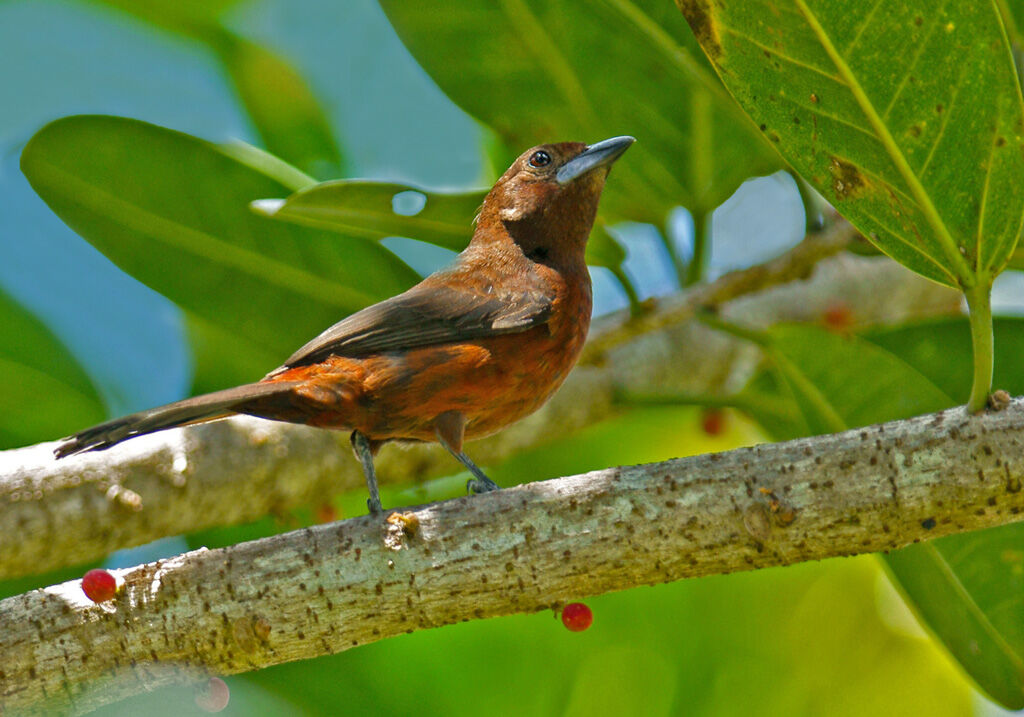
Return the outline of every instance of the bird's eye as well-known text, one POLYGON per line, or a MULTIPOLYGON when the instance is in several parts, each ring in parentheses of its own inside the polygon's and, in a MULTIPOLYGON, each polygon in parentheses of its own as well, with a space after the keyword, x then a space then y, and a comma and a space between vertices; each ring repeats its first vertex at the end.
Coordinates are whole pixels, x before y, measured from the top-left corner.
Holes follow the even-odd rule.
POLYGON ((529 163, 532 167, 539 168, 546 166, 551 163, 551 156, 546 151, 540 150, 533 153, 529 159, 529 163))

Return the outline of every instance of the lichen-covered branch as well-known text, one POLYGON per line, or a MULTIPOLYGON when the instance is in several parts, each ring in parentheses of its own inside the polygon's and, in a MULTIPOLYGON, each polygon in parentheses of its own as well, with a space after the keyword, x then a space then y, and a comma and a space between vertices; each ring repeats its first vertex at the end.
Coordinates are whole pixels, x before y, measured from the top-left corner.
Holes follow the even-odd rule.
POLYGON ((57 709, 81 712, 144 690, 207 674, 229 674, 339 651, 402 633, 468 620, 554 608, 571 599, 647 584, 901 547, 917 540, 1024 520, 1024 400, 1015 400, 1005 410, 970 416, 962 407, 927 416, 830 435, 628 468, 614 468, 426 506, 384 517, 361 517, 216 550, 203 550, 119 572, 126 586, 111 604, 91 605, 77 580, 0 601, 0 697, 3 708, 41 714, 57 709))
MULTIPOLYGON (((51 443, 0 453, 0 536, 0 578, 31 574, 101 558, 114 550, 213 526, 245 522, 298 507, 320 504, 337 493, 363 485, 362 475, 342 434, 239 417, 204 426, 175 430, 134 439, 107 451, 53 461, 51 443)), ((676 298, 667 299, 639 324, 604 332, 596 326, 592 356, 602 355, 600 365, 579 366, 556 396, 542 411, 491 438, 469 445, 473 459, 485 466, 608 417, 617 391, 642 392, 655 388, 704 393, 740 388, 757 362, 756 349, 685 320, 700 306, 720 306, 724 317, 761 326, 780 320, 809 320, 840 300, 850 306, 856 319, 869 323, 959 311, 960 295, 913 275, 889 260, 839 256, 817 265, 821 258, 840 249, 853 233, 844 221, 828 232, 816 235, 771 263, 727 275, 708 285, 694 288, 680 307, 676 298), (813 274, 807 281, 792 281, 813 274)), ((443 450, 422 446, 385 446, 377 466, 381 482, 408 482, 460 469, 443 450)))

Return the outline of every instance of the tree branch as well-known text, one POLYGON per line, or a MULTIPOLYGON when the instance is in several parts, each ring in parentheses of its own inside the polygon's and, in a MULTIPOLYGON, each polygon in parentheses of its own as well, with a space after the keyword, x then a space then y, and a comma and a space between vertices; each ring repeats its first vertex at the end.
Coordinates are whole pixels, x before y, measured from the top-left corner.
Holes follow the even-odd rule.
POLYGON ((640 466, 609 469, 421 507, 383 518, 367 516, 297 531, 223 549, 194 551, 176 558, 121 571, 126 587, 111 605, 91 605, 77 580, 0 601, 0 682, 4 707, 39 714, 56 709, 80 712, 147 690, 210 673, 229 674, 338 651, 398 634, 467 620, 556 608, 569 599, 684 578, 898 548, 918 540, 1024 520, 1023 464, 1024 400, 1015 400, 1003 411, 969 415, 962 408, 842 433, 640 466))
MULTIPOLYGON (((54 462, 50 443, 0 453, 0 535, 19 537, 0 541, 0 578, 31 574, 101 558, 114 550, 213 526, 245 522, 298 507, 322 503, 332 495, 364 485, 357 462, 351 459, 347 438, 336 433, 240 417, 212 424, 136 438, 111 450, 54 462)), ((527 448, 562 437, 610 416, 617 392, 643 393, 652 389, 708 393, 741 387, 757 363, 756 349, 685 321, 697 308, 733 299, 721 309, 724 316, 764 325, 781 320, 812 320, 837 300, 856 308, 856 318, 869 323, 959 311, 960 295, 913 275, 889 260, 837 256, 815 268, 820 258, 840 250, 853 234, 848 224, 842 222, 830 232, 814 236, 769 264, 729 274, 678 299, 668 298, 636 327, 631 324, 604 332, 597 326, 589 357, 602 356, 601 365, 579 366, 553 400, 538 413, 491 438, 471 444, 472 456, 481 465, 493 464, 527 448), (809 280, 775 286, 813 273, 809 280)), ((457 465, 441 450, 422 446, 385 446, 377 466, 381 482, 413 481, 455 470, 457 465)))
POLYGON ((858 236, 857 230, 844 219, 837 217, 825 231, 808 234, 799 244, 773 260, 746 269, 729 272, 713 282, 697 286, 687 292, 662 300, 656 311, 629 319, 621 315, 604 324, 587 344, 580 360, 581 364, 599 363, 609 350, 639 336, 690 320, 699 309, 721 305, 736 298, 801 279, 807 279, 818 263, 845 250, 858 236))

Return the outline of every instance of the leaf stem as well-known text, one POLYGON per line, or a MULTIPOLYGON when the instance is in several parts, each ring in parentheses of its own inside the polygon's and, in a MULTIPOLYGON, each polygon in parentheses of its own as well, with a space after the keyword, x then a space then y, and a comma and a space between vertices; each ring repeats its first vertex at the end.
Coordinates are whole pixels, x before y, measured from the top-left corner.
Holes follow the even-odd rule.
POLYGON ((968 306, 972 340, 974 369, 972 389, 967 406, 970 412, 976 413, 985 408, 992 384, 994 347, 993 346, 993 326, 991 308, 991 282, 983 279, 974 286, 964 290, 968 306))
POLYGON ((685 286, 685 279, 688 267, 687 264, 681 256, 671 233, 667 227, 663 227, 659 229, 655 227, 659 237, 669 256, 675 275, 680 287, 685 286))
POLYGON ((692 286, 703 279, 708 258, 708 241, 711 227, 710 212, 704 211, 693 211, 691 214, 694 226, 693 235, 693 254, 684 274, 681 278, 684 287, 692 286))
POLYGON ((790 174, 796 185, 805 214, 805 230, 806 234, 812 234, 818 232, 824 227, 824 223, 821 209, 812 189, 808 183, 795 171, 791 171, 790 174))
POLYGON ((766 331, 750 328, 722 319, 712 311, 705 310, 695 313, 694 318, 710 328, 721 331, 742 340, 750 341, 756 345, 766 349, 770 347, 771 339, 766 331))

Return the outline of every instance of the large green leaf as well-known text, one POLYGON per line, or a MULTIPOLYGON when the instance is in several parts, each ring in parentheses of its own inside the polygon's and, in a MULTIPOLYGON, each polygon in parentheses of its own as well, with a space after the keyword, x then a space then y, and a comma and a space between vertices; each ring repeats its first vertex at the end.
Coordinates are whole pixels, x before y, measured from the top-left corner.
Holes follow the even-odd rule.
POLYGON ((448 4, 442 12, 434 4, 383 0, 382 6, 405 45, 442 89, 462 108, 497 131, 506 145, 517 153, 534 144, 563 140, 594 141, 615 135, 633 134, 639 141, 628 157, 617 165, 602 205, 609 218, 662 222, 669 208, 679 203, 697 211, 714 209, 751 175, 770 171, 781 165, 778 158, 740 113, 701 59, 688 28, 671 6, 662 0, 465 0, 448 4))
POLYGON ((191 393, 197 395, 260 379, 271 369, 280 365, 286 356, 279 351, 269 350, 264 346, 257 345, 223 327, 213 325, 190 312, 186 312, 186 327, 192 352, 193 365, 191 393))
MULTIPOLYGON (((958 394, 969 389, 962 380, 969 372, 951 373, 970 362, 970 334, 966 319, 953 319, 873 332, 869 340, 838 336, 816 328, 782 326, 771 329, 764 343, 776 366, 775 384, 764 374, 748 386, 748 396, 762 399, 751 412, 778 439, 908 417, 954 405, 955 401, 937 386, 951 386, 958 394), (789 406, 801 419, 777 420, 785 412, 756 410, 767 394, 789 406)), ((1024 706, 1024 525, 1018 524, 914 545, 883 556, 916 611, 972 677, 992 697, 1011 709, 1024 706)), ((1024 387, 1024 369, 1018 359, 1024 321, 999 321, 997 331, 1006 338, 996 359, 1004 385, 1024 387)))
POLYGON ((952 400, 930 380, 899 358, 872 344, 856 337, 843 336, 807 325, 780 325, 768 330, 765 339, 766 352, 774 364, 773 380, 757 376, 744 395, 744 404, 776 440, 840 431, 847 428, 903 418, 943 409, 953 404, 952 400), (791 421, 779 423, 775 418, 781 414, 788 415, 791 421))
MULTIPOLYGON (((873 328, 862 335, 863 338, 897 356, 940 387, 958 404, 965 402, 970 390, 971 356, 970 325, 965 317, 947 317, 908 324, 873 328)), ((995 357, 993 386, 1016 395, 1024 395, 1024 362, 1020 358, 1024 353, 1024 319, 1013 317, 996 317, 994 321, 995 357)))
POLYGON ((268 200, 255 203, 254 209, 271 217, 372 239, 394 236, 413 238, 457 251, 464 249, 473 233, 473 220, 487 192, 437 193, 404 184, 357 180, 339 180, 319 184, 299 191, 282 201, 268 200))
POLYGON ((1024 524, 1019 523, 974 533, 949 537, 910 546, 882 556, 920 617, 989 695, 1008 709, 1024 709, 1024 524))
POLYGON ((250 211, 249 203, 257 198, 287 194, 296 189, 259 170, 252 154, 237 147, 226 149, 174 131, 130 119, 101 116, 79 116, 58 120, 39 131, 25 147, 21 167, 36 191, 62 219, 127 272, 210 324, 283 358, 308 339, 352 311, 403 290, 417 280, 415 272, 376 242, 269 220, 250 211))
POLYGON ((856 3, 833 0, 751 0, 743 3, 720 0, 677 0, 695 34, 730 91, 792 165, 882 250, 917 272, 951 286, 985 285, 1001 270, 1016 243, 1024 216, 1024 194, 1016 190, 1024 170, 1024 109, 1003 27, 992 1, 935 3, 928 0, 856 3))
POLYGON ((4 387, 0 394, 0 449, 12 448, 66 435, 82 426, 98 422, 105 417, 105 409, 93 384, 77 361, 44 324, 5 294, 0 291, 0 373, 4 378, 4 387))
MULTIPOLYGON (((472 235, 474 219, 486 195, 484 190, 456 193, 441 193, 403 184, 358 180, 340 180, 323 183, 303 189, 284 200, 267 199, 252 203, 254 210, 274 218, 373 239, 379 239, 390 236, 402 236, 427 242, 456 251, 464 249, 472 235)), ((588 242, 587 259, 589 264, 617 269, 627 256, 621 246, 600 226, 596 226, 588 242)))

